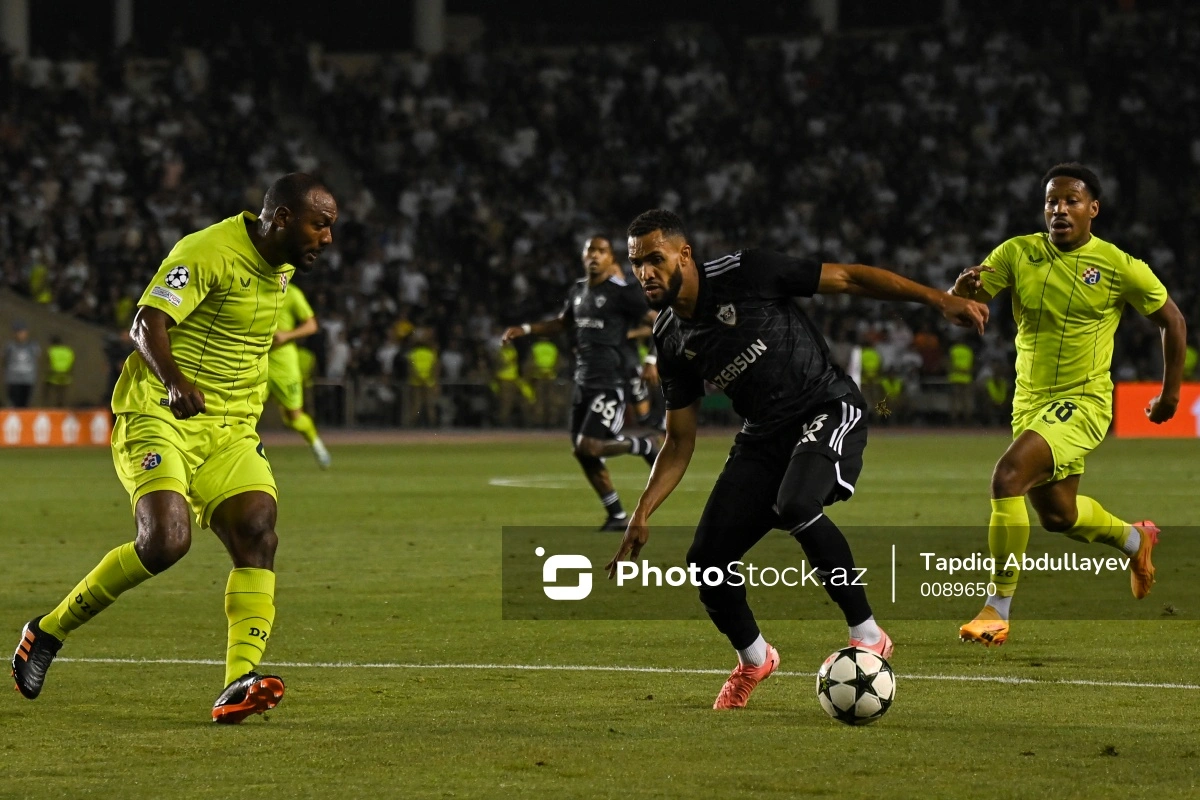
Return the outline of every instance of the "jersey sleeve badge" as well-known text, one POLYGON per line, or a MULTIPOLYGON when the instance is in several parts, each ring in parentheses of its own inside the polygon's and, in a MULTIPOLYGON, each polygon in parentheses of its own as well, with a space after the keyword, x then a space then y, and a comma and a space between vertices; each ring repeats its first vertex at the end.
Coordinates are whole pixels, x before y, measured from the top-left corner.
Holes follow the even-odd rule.
POLYGON ((188 267, 184 265, 179 265, 172 268, 165 277, 164 281, 168 287, 176 290, 180 290, 187 286, 190 280, 190 273, 188 267))

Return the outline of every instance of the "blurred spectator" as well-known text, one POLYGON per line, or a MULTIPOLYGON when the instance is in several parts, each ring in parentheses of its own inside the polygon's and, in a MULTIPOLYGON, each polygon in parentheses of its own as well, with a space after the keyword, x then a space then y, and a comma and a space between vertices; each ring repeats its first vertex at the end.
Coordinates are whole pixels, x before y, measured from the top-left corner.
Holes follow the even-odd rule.
POLYGON ((435 427, 438 423, 437 414, 440 391, 438 368, 438 354, 433 346, 431 333, 425 329, 417 329, 410 338, 410 346, 406 354, 408 367, 405 397, 403 401, 404 413, 404 424, 410 428, 419 424, 423 427, 435 427))
POLYGON ((68 393, 73 380, 73 371, 75 360, 75 351, 68 345, 64 344, 59 336, 51 335, 50 345, 47 349, 48 368, 45 381, 46 387, 46 404, 54 408, 65 408, 68 404, 68 393))
MULTIPOLYGON (((1193 74, 1200 57, 1200 5, 1179 3, 1172 13, 1098 11, 1076 40, 1059 42, 1065 59, 1048 61, 1019 14, 991 4, 962 4, 951 27, 870 31, 838 36, 783 30, 748 47, 735 32, 671 31, 650 45, 629 41, 575 50, 479 47, 426 58, 399 54, 358 60, 353 79, 337 56, 274 40, 270 29, 253 32, 258 49, 305 65, 303 70, 265 70, 264 91, 243 85, 245 32, 202 51, 177 52, 169 63, 94 75, 37 57, 13 66, 0 101, 0 282, 45 305, 101 325, 128 328, 137 298, 177 237, 257 203, 267 181, 292 168, 337 170, 344 189, 335 241, 309 282, 326 298, 318 313, 343 320, 316 355, 326 380, 351 382, 381 372, 378 354, 394 325, 402 348, 412 326, 433 326, 435 350, 458 337, 464 376, 484 363, 495 326, 552 312, 575 273, 571 256, 581 235, 622 228, 638 211, 664 204, 687 217, 701 258, 743 240, 803 257, 878 264, 940 287, 1011 235, 1038 230, 1042 222, 1026 212, 1039 175, 1055 162, 1079 157, 1098 169, 1108 190, 1096 233, 1152 264, 1194 327, 1200 327, 1200 229, 1190 222, 1200 210, 1200 108, 1193 74), (277 127, 282 112, 305 118, 305 131, 282 143, 265 142, 259 132, 277 127), (306 85, 287 109, 271 86, 294 74, 306 85), (340 163, 324 165, 317 155, 334 148, 340 163)), ((919 310, 884 313, 873 301, 816 298, 808 306, 839 354, 861 342, 879 352, 881 375, 895 369, 919 418, 922 391, 945 392, 944 323, 919 310)), ((1114 375, 1154 380, 1157 367, 1145 331, 1127 323, 1118 332, 1114 375)), ((1012 317, 996 312, 977 354, 980 362, 1011 357, 1012 317)))
POLYGON ((38 379, 38 368, 41 352, 39 344, 30 337, 29 330, 24 322, 18 321, 12 325, 12 339, 6 344, 4 352, 4 362, 6 391, 9 404, 16 408, 26 408, 30 405, 38 379))

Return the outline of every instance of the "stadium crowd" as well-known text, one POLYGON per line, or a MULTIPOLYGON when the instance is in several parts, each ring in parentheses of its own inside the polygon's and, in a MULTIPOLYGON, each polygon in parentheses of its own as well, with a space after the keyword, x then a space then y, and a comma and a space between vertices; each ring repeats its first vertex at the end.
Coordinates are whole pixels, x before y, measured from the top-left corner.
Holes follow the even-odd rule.
MULTIPOLYGON (((503 325, 556 312, 579 268, 582 237, 601 231, 621 250, 626 222, 646 207, 673 207, 689 221, 701 255, 754 245, 835 261, 888 267, 940 287, 1010 236, 1042 229, 1039 177, 1053 163, 1079 158, 1096 167, 1106 183, 1098 234, 1151 263, 1196 329, 1199 234, 1187 221, 1200 212, 1200 104, 1192 77, 1200 71, 1200 18, 1192 8, 1184 25, 1165 31, 1148 16, 1112 15, 1076 43, 1063 44, 967 15, 953 28, 731 41, 712 32, 680 34, 642 44, 537 51, 479 46, 430 58, 407 54, 343 61, 297 42, 273 42, 268 31, 237 32, 213 48, 178 50, 167 64, 147 64, 126 51, 99 62, 0 59, 0 283, 36 301, 116 331, 128 327, 138 297, 169 247, 180 236, 261 201, 262 189, 279 172, 298 170, 339 176, 341 214, 333 247, 318 272, 300 277, 323 327, 306 345, 315 353, 315 375, 374 388, 358 405, 387 422, 416 348, 435 352, 435 383, 470 388, 441 406, 443 422, 496 422, 491 388, 506 363, 498 342, 503 325)), ((985 419, 996 386, 1011 384, 1013 323, 999 304, 985 337, 962 336, 929 313, 838 297, 807 303, 841 359, 856 359, 898 410, 921 414, 922 397, 960 381, 964 368, 982 403, 970 414, 985 419)), ((1130 319, 1120 329, 1113 369, 1116 379, 1158 379, 1161 367, 1154 326, 1130 319)))

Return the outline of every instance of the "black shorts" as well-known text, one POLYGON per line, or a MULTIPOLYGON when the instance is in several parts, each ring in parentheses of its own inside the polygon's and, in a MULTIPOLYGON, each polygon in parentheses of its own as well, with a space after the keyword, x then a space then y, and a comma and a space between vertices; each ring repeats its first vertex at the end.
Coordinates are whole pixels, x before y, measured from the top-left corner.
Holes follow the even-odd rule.
POLYGON ((863 466, 863 454, 867 441, 866 409, 855 403, 847 402, 848 398, 841 398, 822 405, 806 414, 804 422, 789 457, 802 452, 814 452, 824 455, 834 462, 837 481, 837 496, 827 500, 825 505, 852 497, 863 466))
POLYGON ((794 456, 801 453, 817 453, 830 459, 834 466, 835 481, 829 495, 818 500, 825 506, 851 498, 863 466, 863 454, 867 441, 866 410, 848 396, 821 405, 811 410, 783 435, 769 439, 744 441, 735 443, 710 497, 701 520, 701 527, 757 529, 761 534, 779 525, 777 504, 782 483, 794 456))
POLYGON ((641 375, 640 370, 635 370, 631 375, 628 381, 629 396, 634 404, 639 404, 649 400, 651 396, 649 387, 641 375))
POLYGON ((576 384, 573 394, 570 424, 570 434, 573 442, 577 442, 580 437, 600 439, 611 439, 617 436, 623 428, 625 409, 625 391, 619 387, 581 387, 576 384))

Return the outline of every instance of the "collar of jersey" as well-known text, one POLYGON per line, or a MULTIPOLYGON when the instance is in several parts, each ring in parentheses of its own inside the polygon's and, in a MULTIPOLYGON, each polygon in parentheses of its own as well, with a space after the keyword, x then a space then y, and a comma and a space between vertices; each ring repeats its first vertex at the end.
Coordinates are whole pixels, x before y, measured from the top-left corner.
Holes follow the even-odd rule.
POLYGON ((275 275, 285 271, 291 266, 286 263, 277 268, 266 262, 251 239, 244 223, 246 219, 257 222, 259 217, 248 211, 244 211, 237 219, 241 235, 256 266, 267 275, 275 275))
POLYGON ((1089 252, 1099 245, 1100 241, 1099 237, 1092 233, 1089 241, 1080 247, 1068 252, 1062 251, 1050 241, 1048 233, 1044 234, 1047 247, 1056 258, 1065 259, 1069 257, 1081 255, 1089 252))

